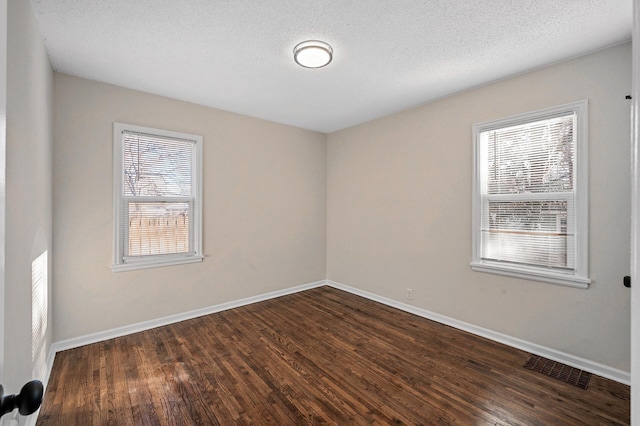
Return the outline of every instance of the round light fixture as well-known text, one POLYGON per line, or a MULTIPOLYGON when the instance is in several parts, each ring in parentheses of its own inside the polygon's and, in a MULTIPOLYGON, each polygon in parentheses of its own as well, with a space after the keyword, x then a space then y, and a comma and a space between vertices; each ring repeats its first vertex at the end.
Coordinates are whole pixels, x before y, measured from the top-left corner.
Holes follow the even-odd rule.
POLYGON ((326 66, 332 61, 333 51, 330 45, 320 41, 312 40, 302 42, 295 46, 294 51, 294 60, 301 66, 307 68, 320 68, 326 66))

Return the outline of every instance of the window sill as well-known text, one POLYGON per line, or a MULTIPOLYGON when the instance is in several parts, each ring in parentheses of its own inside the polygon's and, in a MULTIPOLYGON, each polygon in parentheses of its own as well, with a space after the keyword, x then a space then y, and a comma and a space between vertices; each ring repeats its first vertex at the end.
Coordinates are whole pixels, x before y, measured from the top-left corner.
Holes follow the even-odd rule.
POLYGON ((588 289, 591 280, 587 278, 556 272, 549 272, 531 269, 500 265, 484 262, 475 261, 471 263, 472 270, 479 272, 488 273, 541 282, 584 289, 588 289))
POLYGON ((115 264, 111 266, 112 272, 121 272, 134 270, 145 269, 184 264, 200 262, 205 258, 201 255, 195 255, 193 256, 174 258, 167 259, 167 258, 162 259, 156 258, 120 264, 115 264))

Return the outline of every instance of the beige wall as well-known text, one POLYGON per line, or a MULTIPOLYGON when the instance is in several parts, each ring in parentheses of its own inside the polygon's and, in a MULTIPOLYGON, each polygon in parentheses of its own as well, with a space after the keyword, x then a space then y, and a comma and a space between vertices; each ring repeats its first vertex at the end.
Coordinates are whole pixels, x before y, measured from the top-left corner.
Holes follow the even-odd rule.
MULTIPOLYGON (((32 262, 46 252, 50 262, 51 249, 52 171, 51 161, 52 149, 52 111, 53 75, 29 1, 9 0, 7 10, 7 81, 6 104, 7 116, 6 139, 6 196, 5 273, 5 347, 5 390, 9 393, 18 392, 23 384, 33 378, 43 379, 46 357, 52 340, 51 321, 51 310, 49 305, 46 333, 35 338, 36 355, 32 357, 32 328, 31 318, 32 296, 32 262)), ((47 280, 49 288, 48 300, 51 301, 51 279, 47 270, 47 280)))
POLYGON ((54 278, 56 283, 54 299, 54 337, 58 341, 287 288, 324 279, 326 260, 326 137, 322 134, 56 73, 54 77, 55 127, 54 172, 54 278), (204 243, 205 260, 201 263, 118 273, 111 272, 113 227, 112 126, 113 121, 203 135, 204 243))
POLYGON ((404 302, 405 288, 413 288, 413 304, 424 309, 626 371, 630 369, 630 291, 622 286, 622 277, 629 274, 630 191, 629 102, 624 98, 631 90, 631 47, 629 43, 460 94, 329 135, 327 153, 328 200, 327 279, 404 302), (593 281, 589 289, 583 290, 475 272, 470 269, 471 245, 472 124, 557 105, 582 99, 589 99, 590 276, 593 281))

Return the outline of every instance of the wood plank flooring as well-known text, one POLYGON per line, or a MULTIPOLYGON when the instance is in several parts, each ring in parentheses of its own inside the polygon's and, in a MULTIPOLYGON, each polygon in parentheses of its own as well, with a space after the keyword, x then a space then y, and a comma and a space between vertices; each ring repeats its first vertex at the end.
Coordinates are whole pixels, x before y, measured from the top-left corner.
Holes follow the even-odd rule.
POLYGON ((332 425, 386 425, 390 424, 427 425, 577 425, 630 424, 629 387, 594 375, 587 391, 522 368, 530 354, 328 287, 323 287, 58 353, 56 357, 37 425, 279 425, 327 424, 332 425))

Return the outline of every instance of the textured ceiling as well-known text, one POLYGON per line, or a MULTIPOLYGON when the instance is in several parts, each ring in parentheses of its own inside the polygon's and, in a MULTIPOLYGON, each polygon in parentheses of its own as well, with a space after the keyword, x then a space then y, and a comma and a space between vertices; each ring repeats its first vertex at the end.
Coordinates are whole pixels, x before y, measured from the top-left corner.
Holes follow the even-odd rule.
POLYGON ((53 69, 61 72, 313 130, 330 132, 415 106, 438 98, 631 39, 632 0, 221 0, 31 0, 53 69), (334 46, 334 61, 324 69, 306 69, 296 65, 291 56, 295 44, 307 39, 320 39, 334 46))

